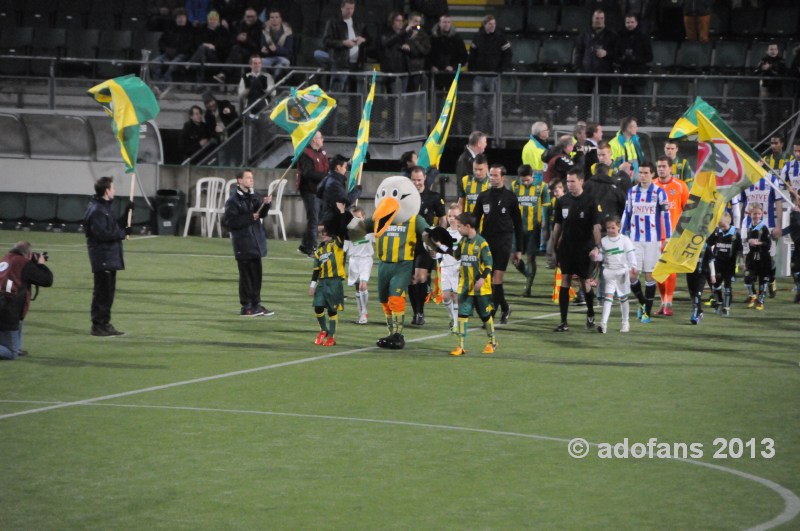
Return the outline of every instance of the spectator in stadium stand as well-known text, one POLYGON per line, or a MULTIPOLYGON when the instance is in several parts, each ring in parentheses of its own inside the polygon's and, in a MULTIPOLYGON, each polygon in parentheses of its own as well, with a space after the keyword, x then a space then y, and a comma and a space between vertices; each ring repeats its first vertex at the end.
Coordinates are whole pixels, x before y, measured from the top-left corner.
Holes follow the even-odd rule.
POLYGON ((761 130, 761 136, 771 133, 775 127, 781 123, 781 110, 782 104, 771 100, 783 97, 783 81, 773 79, 786 76, 787 69, 783 58, 779 53, 779 46, 777 42, 772 41, 767 44, 766 54, 762 57, 755 70, 754 74, 762 77, 760 84, 761 130))
MULTIPOLYGON (((173 74, 177 71, 178 67, 175 63, 185 62, 195 50, 194 43, 194 30, 188 23, 187 13, 185 8, 177 8, 173 14, 173 21, 162 34, 159 40, 159 46, 160 54, 154 59, 151 74, 154 81, 167 83, 172 81, 173 74)), ((158 91, 163 96, 170 87, 166 87, 164 90, 158 91)))
POLYGON ((213 5, 214 9, 220 14, 221 21, 221 25, 230 31, 236 22, 243 19, 245 10, 247 6, 244 0, 215 0, 213 5))
POLYGON ((199 28, 205 24, 207 20, 207 16, 210 9, 210 4, 209 0, 186 0, 185 6, 188 13, 188 23, 194 28, 199 28))
POLYGON ((261 100, 261 103, 250 110, 250 114, 256 114, 265 108, 267 102, 263 99, 270 96, 270 92, 274 86, 274 81, 271 75, 262 70, 262 59, 257 52, 250 57, 250 71, 243 74, 240 80, 238 88, 238 94, 242 102, 242 108, 248 108, 256 102, 261 100))
MULTIPOLYGON (((613 59, 615 55, 617 35, 606 27, 605 12, 599 9, 594 11, 592 17, 591 28, 581 32, 577 40, 573 56, 573 63, 578 73, 605 74, 613 73, 613 59)), ((595 78, 590 77, 586 78, 578 78, 579 92, 588 94, 593 92, 595 78)), ((598 88, 600 94, 610 94, 611 86, 611 78, 600 78, 598 88)))
POLYGON ((656 20, 660 7, 659 2, 652 0, 623 0, 620 4, 622 8, 622 13, 631 14, 635 15, 638 21, 639 28, 646 35, 650 35, 656 27, 656 20))
MULTIPOLYGON (((197 31, 197 42, 200 42, 193 55, 189 58, 189 62, 194 63, 224 63, 229 55, 231 40, 230 34, 226 28, 221 25, 219 13, 215 11, 210 11, 207 16, 207 24, 197 31)), ((203 68, 193 67, 196 72, 196 81, 198 84, 204 82, 203 75, 203 68)), ((215 75, 219 74, 220 70, 215 70, 215 75)))
POLYGON ((522 153, 522 163, 530 166, 534 172, 535 176, 544 172, 544 163, 542 156, 552 145, 549 141, 549 136, 550 132, 548 123, 540 121, 532 124, 530 138, 523 148, 522 153))
POLYGON ((709 42, 709 38, 711 15, 713 0, 683 0, 683 12, 684 26, 687 40, 692 41, 709 42))
MULTIPOLYGON (((380 64, 382 72, 399 74, 407 72, 406 62, 408 56, 403 52, 402 47, 406 42, 408 35, 405 29, 405 22, 403 14, 397 11, 393 11, 389 16, 386 27, 381 37, 381 43, 380 64)), ((405 91, 405 86, 407 82, 407 78, 386 77, 385 81, 387 93, 401 93, 405 91)))
POLYGON ((176 8, 186 7, 184 0, 150 0, 148 8, 148 16, 147 27, 149 31, 165 31, 173 19, 172 14, 176 8))
MULTIPOLYGON (((619 65, 619 71, 623 74, 647 74, 648 65, 653 59, 651 43, 648 35, 644 34, 640 27, 636 15, 628 14, 625 17, 625 27, 618 38, 615 57, 615 63, 619 65)), ((644 94, 646 83, 646 78, 629 78, 621 77, 620 82, 621 89, 623 94, 644 94)))
POLYGON ((197 105, 192 105, 189 111, 189 119, 185 122, 179 137, 179 142, 183 159, 187 159, 191 158, 192 163, 198 161, 211 147, 217 143, 216 135, 212 129, 203 121, 204 111, 197 105), (209 148, 204 150, 201 153, 201 148, 209 148))
POLYGON ((441 20, 441 16, 450 14, 447 0, 409 0, 409 10, 420 13, 424 18, 424 28, 430 34, 435 23, 441 20))
POLYGON ((322 39, 331 63, 331 69, 335 72, 345 72, 341 74, 332 76, 330 91, 343 91, 347 88, 352 90, 356 85, 352 79, 349 84, 346 72, 362 72, 366 54, 367 40, 364 23, 355 14, 355 0, 342 0, 339 14, 329 19, 325 24, 322 39))
MULTIPOLYGON (((231 65, 244 65, 253 54, 259 54, 260 46, 262 25, 258 18, 257 12, 253 7, 248 7, 245 11, 242 19, 234 23, 233 28, 231 31, 233 42, 228 58, 227 63, 231 65)), ((227 75, 232 75, 233 69, 227 74, 223 72, 213 77, 220 83, 225 83, 227 75)))
POLYGON ((422 17, 419 13, 413 12, 409 14, 408 23, 405 29, 407 36, 406 42, 401 47, 402 52, 406 55, 406 70, 409 74, 406 90, 408 92, 415 92, 420 90, 422 85, 422 75, 413 73, 425 70, 427 57, 431 49, 431 43, 430 38, 427 32, 422 26, 422 17))
POLYGON ((282 18, 281 12, 274 8, 269 9, 269 17, 261 33, 261 46, 260 53, 262 57, 262 66, 269 68, 274 68, 272 75, 274 79, 279 80, 283 69, 291 65, 294 55, 294 36, 291 28, 282 18))
POLYGON ((473 39, 468 58, 469 71, 483 74, 474 76, 472 86, 472 92, 478 94, 475 98, 475 104, 476 128, 488 131, 492 130, 494 122, 494 99, 500 74, 510 69, 512 57, 512 47, 502 30, 498 30, 495 16, 490 14, 484 17, 481 27, 473 39), (480 93, 491 94, 488 96, 481 96, 480 93))
POLYGON ((463 38, 452 24, 452 20, 449 14, 445 14, 440 17, 438 23, 431 29, 431 51, 429 55, 430 68, 435 75, 434 79, 435 87, 441 90, 448 90, 454 75, 441 75, 442 72, 455 73, 459 64, 466 65, 468 55, 463 38))

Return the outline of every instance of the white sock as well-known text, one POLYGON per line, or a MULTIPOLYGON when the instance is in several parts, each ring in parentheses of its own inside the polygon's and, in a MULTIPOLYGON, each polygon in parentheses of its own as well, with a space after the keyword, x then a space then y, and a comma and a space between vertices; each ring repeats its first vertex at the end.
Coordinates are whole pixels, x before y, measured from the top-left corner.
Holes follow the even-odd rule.
POLYGON ((623 323, 627 323, 629 320, 630 308, 630 304, 627 297, 625 297, 620 301, 621 318, 623 323))
POLYGON ((356 289, 355 297, 358 310, 360 315, 363 314, 361 292, 356 289))
POLYGON ((363 315, 367 315, 368 313, 368 290, 364 290, 359 292, 361 297, 361 314, 363 315))
POLYGON ((609 297, 609 296, 604 297, 603 301, 601 321, 601 326, 606 326, 610 315, 613 299, 613 295, 609 297))

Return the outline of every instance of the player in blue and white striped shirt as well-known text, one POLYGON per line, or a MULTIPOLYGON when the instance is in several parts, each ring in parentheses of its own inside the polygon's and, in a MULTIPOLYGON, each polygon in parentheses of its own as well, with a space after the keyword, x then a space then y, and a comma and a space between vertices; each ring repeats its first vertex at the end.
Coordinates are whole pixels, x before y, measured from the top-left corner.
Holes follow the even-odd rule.
POLYGON ((790 187, 796 192, 800 193, 800 139, 796 139, 793 144, 793 158, 786 162, 781 173, 782 178, 786 186, 790 187))
POLYGON ((642 293, 641 284, 638 279, 632 279, 631 290, 636 296, 641 306, 637 314, 642 323, 651 323, 650 315, 656 289, 656 283, 652 276, 652 272, 657 262, 664 244, 671 235, 671 224, 668 198, 665 191, 652 182, 656 173, 654 163, 648 162, 641 165, 639 169, 639 184, 629 190, 624 214, 622 220, 622 231, 633 241, 636 254, 636 260, 645 274, 645 294, 642 293))

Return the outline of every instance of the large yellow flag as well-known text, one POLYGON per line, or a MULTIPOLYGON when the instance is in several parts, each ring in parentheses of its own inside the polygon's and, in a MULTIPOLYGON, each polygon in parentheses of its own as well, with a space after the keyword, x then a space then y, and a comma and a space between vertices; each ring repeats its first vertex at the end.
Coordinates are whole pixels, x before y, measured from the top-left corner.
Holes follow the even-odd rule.
POLYGON ((698 110, 698 148, 697 171, 689 199, 669 240, 653 272, 653 278, 662 283, 672 272, 690 272, 695 270, 707 239, 716 226, 727 203, 745 189, 765 176, 768 172, 753 160, 702 113, 698 110))
POLYGON ((312 85, 300 91, 292 87, 290 96, 279 102, 271 113, 270 118, 275 124, 289 133, 295 152, 291 165, 297 160, 310 140, 321 127, 331 112, 336 106, 336 101, 316 85, 312 85))
POLYGON ((418 165, 422 167, 427 171, 430 166, 438 169, 443 150, 448 137, 455 111, 456 106, 458 82, 461 69, 460 64, 456 73, 443 106, 439 119, 430 134, 419 153, 418 160, 418 165))

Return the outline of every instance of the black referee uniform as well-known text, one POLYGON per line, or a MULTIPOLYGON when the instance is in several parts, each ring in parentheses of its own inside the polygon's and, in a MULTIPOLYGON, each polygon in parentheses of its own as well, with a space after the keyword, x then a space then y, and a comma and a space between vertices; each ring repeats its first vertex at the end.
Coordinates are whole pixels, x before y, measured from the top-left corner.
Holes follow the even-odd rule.
MULTIPOLYGON (((426 189, 419 194, 421 199, 419 214, 432 227, 438 226, 438 220, 446 215, 445 204, 439 193, 426 189)), ((425 324, 424 315, 424 307, 427 296, 429 282, 413 283, 409 285, 409 298, 414 314, 412 324, 421 325, 425 324)), ((416 243, 414 265, 415 269, 424 269, 430 272, 435 266, 435 261, 424 247, 421 237, 416 243)))
MULTIPOLYGON (((478 195, 473 212, 476 218, 476 226, 488 244, 493 257, 493 270, 505 271, 512 252, 514 237, 518 243, 523 241, 522 222, 517 196, 510 190, 504 187, 497 188, 492 187, 478 195)), ((501 322, 507 322, 509 312, 509 307, 504 295, 504 285, 492 283, 492 293, 495 307, 501 309, 501 322)))

